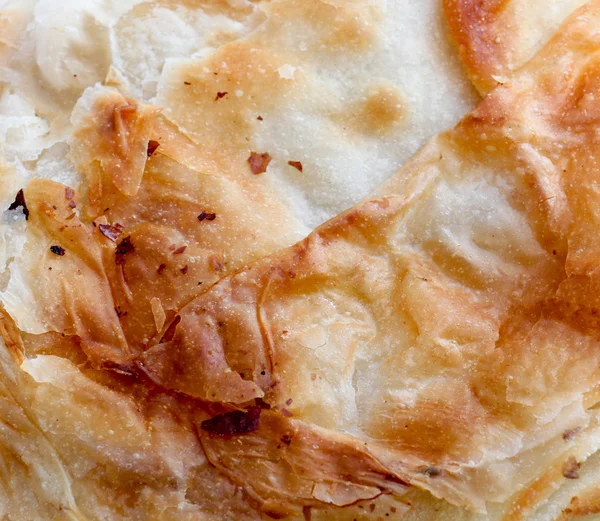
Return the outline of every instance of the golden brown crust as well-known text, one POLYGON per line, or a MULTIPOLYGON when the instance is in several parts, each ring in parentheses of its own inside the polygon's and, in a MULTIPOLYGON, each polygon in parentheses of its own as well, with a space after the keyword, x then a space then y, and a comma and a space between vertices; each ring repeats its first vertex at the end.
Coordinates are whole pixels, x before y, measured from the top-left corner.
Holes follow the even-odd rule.
POLYGON ((499 38, 497 25, 502 13, 511 0, 444 0, 444 7, 447 20, 454 40, 462 60, 473 83, 480 92, 485 93, 492 89, 497 83, 491 76, 501 74, 501 65, 506 62, 506 41, 499 38))
POLYGON ((110 186, 105 186, 108 181, 127 197, 136 196, 141 183, 147 156, 147 146, 158 110, 149 106, 141 106, 132 100, 128 100, 116 90, 106 89, 103 96, 93 101, 88 118, 83 121, 76 121, 77 129, 73 136, 73 155, 77 166, 83 172, 88 172, 88 190, 90 198, 91 209, 97 213, 102 211, 95 203, 102 198, 104 191, 110 191, 110 186), (109 174, 93 178, 91 172, 98 169, 109 174))
POLYGON ((236 483, 240 484, 261 506, 261 510, 274 517, 291 515, 300 507, 322 507, 324 503, 342 507, 351 505, 361 501, 374 499, 385 493, 402 495, 406 489, 406 484, 380 464, 359 441, 340 434, 335 436, 328 432, 316 430, 311 426, 286 418, 275 412, 262 411, 259 429, 246 435, 242 445, 222 437, 200 432, 200 438, 209 461, 236 483))
POLYGON ((498 85, 504 83, 539 50, 558 29, 562 21, 579 6, 585 3, 585 0, 556 0, 551 8, 544 2, 536 0, 444 0, 444 9, 453 39, 471 80, 480 93, 486 94, 498 85))

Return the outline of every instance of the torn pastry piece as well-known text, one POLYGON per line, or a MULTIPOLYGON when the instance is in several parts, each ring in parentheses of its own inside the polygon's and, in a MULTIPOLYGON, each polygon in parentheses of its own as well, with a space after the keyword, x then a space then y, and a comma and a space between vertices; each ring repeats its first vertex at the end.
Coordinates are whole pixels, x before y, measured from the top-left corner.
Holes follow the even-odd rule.
POLYGON ((103 256, 112 247, 94 239, 94 229, 82 223, 72 205, 78 198, 67 199, 65 186, 48 180, 33 180, 24 191, 24 196, 29 212, 26 243, 21 258, 12 263, 10 268, 11 276, 7 287, 2 293, 2 301, 21 329, 37 334, 48 331, 80 335, 82 349, 87 353, 94 364, 101 364, 103 359, 109 358, 117 363, 124 363, 129 358, 129 349, 112 302, 110 286, 103 256))
MULTIPOLYGON (((64 347, 71 341, 57 335, 27 336, 19 346, 21 356, 26 358, 21 368, 0 339, 1 399, 0 437, 2 441, 0 494, 5 517, 12 521, 27 519, 97 519, 107 515, 115 520, 168 518, 173 511, 183 511, 185 516, 220 521, 234 515, 239 519, 254 520, 261 518, 243 496, 239 487, 210 465, 204 454, 184 411, 168 396, 156 394, 150 399, 141 400, 150 390, 115 372, 94 372, 80 362, 42 352, 59 343, 64 347), (222 504, 222 497, 228 497, 226 510, 222 504), (29 350, 38 346, 37 357, 29 350)), ((6 341, 18 341, 18 331, 10 332, 10 321, 0 319, 0 328, 6 341)))
POLYGON ((451 31, 461 57, 471 80, 481 94, 486 94, 499 84, 503 84, 511 78, 517 70, 536 54, 558 30, 563 21, 579 7, 585 4, 587 0, 555 0, 548 2, 541 0, 444 0, 444 8, 451 31))
MULTIPOLYGON (((195 517, 217 521, 228 519, 261 520, 285 517, 293 521, 304 520, 307 514, 316 519, 352 519, 372 509, 380 513, 402 512, 406 506, 386 492, 394 491, 401 495, 407 488, 396 482, 360 447, 363 457, 350 459, 339 456, 344 444, 342 436, 334 440, 312 433, 310 427, 267 411, 261 413, 256 430, 229 439, 193 427, 192 420, 214 423, 215 413, 165 394, 147 384, 113 372, 99 372, 56 355, 29 352, 20 370, 0 342, 3 375, 2 398, 2 459, 11 469, 0 492, 5 502, 8 519, 20 520, 23 511, 32 518, 53 519, 64 511, 81 519, 94 519, 109 512, 111 519, 164 518, 174 511, 183 511, 189 520, 195 517), (238 482, 240 475, 269 476, 253 483, 259 491, 270 487, 272 501, 263 504, 243 491, 238 482), (269 458, 260 459, 240 448, 255 442, 258 449, 268 443, 270 447, 269 458), (361 472, 349 480, 347 476, 352 465, 360 465, 361 472)), ((21 348, 26 351, 36 345, 41 348, 42 338, 27 337, 21 348)), ((67 342, 57 335, 55 345, 67 342)))
POLYGON ((131 350, 138 351, 156 334, 163 334, 164 323, 173 319, 175 311, 225 275, 300 238, 302 233, 278 203, 270 200, 261 185, 231 181, 192 170, 167 155, 175 147, 179 159, 198 153, 193 144, 177 147, 185 139, 149 107, 126 99, 114 89, 99 86, 86 94, 74 117, 76 128, 71 142, 72 158, 87 181, 87 198, 84 204, 72 188, 44 180, 34 180, 24 191, 23 202, 28 210, 27 246, 11 265, 8 286, 2 293, 2 301, 22 329, 34 333, 56 331, 80 335, 84 350, 98 345, 97 355, 91 355, 94 364, 110 363, 122 370, 131 360, 131 350), (152 138, 161 144, 149 158, 146 149, 152 138), (100 278, 110 283, 97 288, 100 278), (124 108, 127 122, 122 121, 124 108), (104 323, 105 331, 97 331, 104 323))
POLYGON ((135 196, 139 190, 148 154, 148 147, 158 109, 126 98, 115 89, 99 86, 88 89, 78 103, 71 118, 75 130, 70 141, 72 158, 79 171, 86 174, 91 207, 97 214, 101 211, 96 200, 101 200, 105 191, 111 192, 111 187, 106 185, 107 180, 126 196, 135 196))
POLYGON ((210 462, 234 482, 243 483, 247 493, 261 505, 261 510, 271 517, 278 518, 293 515, 298 505, 307 508, 323 509, 326 504, 340 507, 340 514, 344 515, 341 508, 362 501, 375 499, 384 494, 394 494, 401 496, 407 491, 406 483, 386 471, 359 441, 348 436, 320 430, 306 424, 286 418, 275 412, 263 411, 255 429, 243 436, 242 443, 232 443, 232 439, 226 436, 212 435, 200 429, 200 440, 210 462))
MULTIPOLYGON (((227 361, 232 371, 261 389, 269 406, 322 428, 350 433, 364 441, 372 454, 402 479, 456 505, 478 510, 506 503, 552 465, 564 463, 563 433, 590 425, 600 375, 596 312, 596 193, 586 188, 596 175, 597 60, 600 3, 593 2, 574 15, 560 33, 506 86, 498 88, 454 130, 436 138, 371 199, 322 226, 303 242, 226 279, 182 309, 169 345, 157 342, 140 357, 145 369, 158 384, 194 396, 222 392, 208 377, 212 360, 227 361)), ((588 454, 597 448, 592 438, 588 454)))

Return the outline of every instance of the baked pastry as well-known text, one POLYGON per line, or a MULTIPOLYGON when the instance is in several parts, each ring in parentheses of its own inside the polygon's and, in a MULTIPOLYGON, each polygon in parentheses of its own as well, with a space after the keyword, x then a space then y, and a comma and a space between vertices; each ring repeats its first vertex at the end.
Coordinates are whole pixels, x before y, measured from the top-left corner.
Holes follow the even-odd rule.
MULTIPOLYGON (((236 127, 230 111, 210 110, 211 121, 223 119, 218 140, 188 126, 197 123, 193 105, 178 109, 181 90, 164 87, 165 111, 129 96, 127 81, 113 70, 105 84, 84 91, 63 129, 68 135, 69 155, 59 149, 45 162, 19 159, 18 146, 7 154, 4 187, 34 177, 20 193, 13 190, 1 236, 5 244, 0 332, 6 345, 0 356, 2 514, 9 519, 455 519, 569 519, 597 511, 595 465, 581 465, 598 447, 597 395, 598 372, 595 213, 596 140, 599 1, 594 1, 572 15, 539 54, 493 92, 453 130, 438 136, 370 198, 313 231, 303 242, 274 253, 303 232, 259 172, 270 159, 261 152, 228 164, 226 156, 240 150, 235 135, 220 156, 217 145, 236 127), (80 188, 57 182, 61 161, 84 180, 80 188)), ((167 74, 201 93, 208 79, 184 67, 167 74)), ((290 2, 274 2, 269 9, 288 8, 305 9, 290 2)), ((217 90, 214 108, 230 96, 217 90)), ((227 52, 246 43, 225 44, 227 52)))

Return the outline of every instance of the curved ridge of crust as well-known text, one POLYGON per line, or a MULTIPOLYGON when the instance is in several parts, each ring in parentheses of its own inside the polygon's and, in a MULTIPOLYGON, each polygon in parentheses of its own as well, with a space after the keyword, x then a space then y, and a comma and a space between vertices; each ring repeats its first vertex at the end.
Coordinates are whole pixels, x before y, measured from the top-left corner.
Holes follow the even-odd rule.
POLYGON ((550 6, 545 2, 538 0, 444 0, 444 9, 451 33, 460 56, 472 82, 481 94, 486 94, 498 85, 505 82, 542 48, 555 33, 561 31, 560 27, 566 18, 579 7, 585 4, 588 0, 557 0, 550 6))
POLYGON ((444 9, 451 33, 470 78, 477 90, 483 94, 492 89, 496 84, 492 76, 499 73, 502 65, 506 60, 506 43, 498 38, 496 22, 511 0, 444 0, 444 9))

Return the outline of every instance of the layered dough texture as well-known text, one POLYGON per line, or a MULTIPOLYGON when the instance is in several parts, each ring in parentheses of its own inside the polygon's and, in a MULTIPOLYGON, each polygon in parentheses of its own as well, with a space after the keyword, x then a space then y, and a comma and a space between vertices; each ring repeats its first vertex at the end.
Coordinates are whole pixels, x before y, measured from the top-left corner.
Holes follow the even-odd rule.
POLYGON ((449 26, 472 81, 486 98, 453 128, 434 137, 404 166, 392 174, 429 136, 451 124, 476 102, 439 25, 432 27, 436 5, 366 1, 176 2, 76 2, 61 7, 42 0, 1 4, 0 25, 6 28, 0 49, 2 159, 0 198, 7 209, 0 225, 0 512, 7 520, 254 520, 274 518, 321 520, 582 520, 600 512, 598 481, 600 353, 598 323, 598 126, 600 115, 600 2, 558 2, 550 14, 539 3, 446 1, 449 26))

